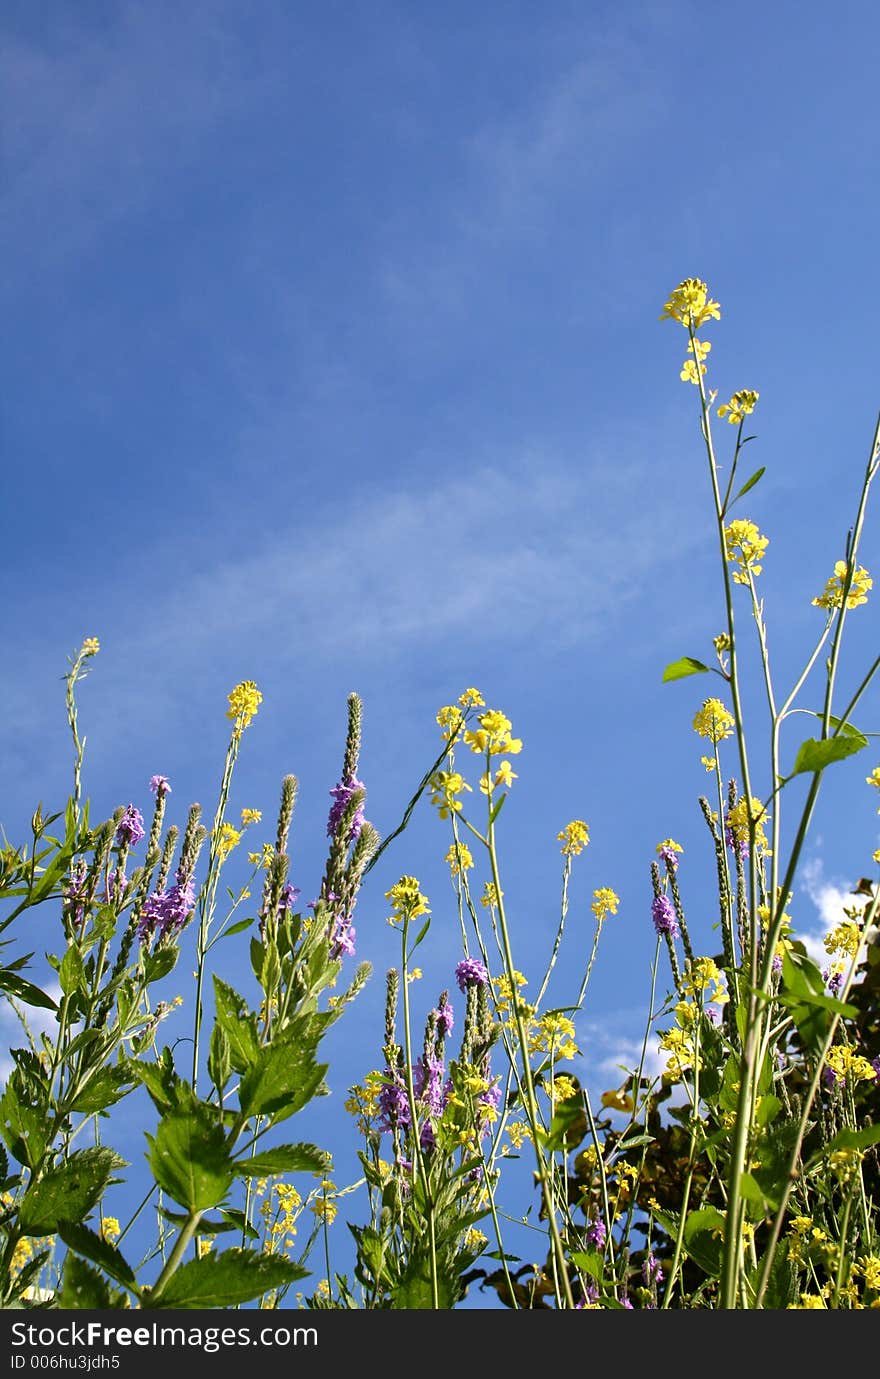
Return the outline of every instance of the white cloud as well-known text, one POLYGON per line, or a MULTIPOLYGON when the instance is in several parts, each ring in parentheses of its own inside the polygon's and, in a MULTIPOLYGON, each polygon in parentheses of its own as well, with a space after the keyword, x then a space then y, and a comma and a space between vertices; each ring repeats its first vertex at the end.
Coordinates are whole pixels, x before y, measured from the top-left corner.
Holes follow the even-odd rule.
MULTIPOLYGON (((5 999, 0 1006, 0 1083, 4 1083, 14 1065, 8 1051, 12 1048, 30 1048, 26 1031, 11 1001, 5 999)), ((45 1034, 51 1038, 58 1032, 54 1012, 38 1007, 25 1006, 20 1003, 16 1003, 22 1011, 31 1034, 39 1049, 40 1034, 45 1034)), ((57 1002, 61 995, 61 988, 55 981, 46 985, 46 993, 57 1002)))
POLYGON ((801 940, 812 958, 822 967, 828 966, 831 960, 823 942, 826 935, 847 917, 844 913, 844 907, 855 904, 855 897, 849 883, 840 879, 825 879, 822 860, 814 857, 803 867, 801 889, 815 905, 819 922, 819 927, 811 925, 805 929, 798 926, 796 937, 801 940))

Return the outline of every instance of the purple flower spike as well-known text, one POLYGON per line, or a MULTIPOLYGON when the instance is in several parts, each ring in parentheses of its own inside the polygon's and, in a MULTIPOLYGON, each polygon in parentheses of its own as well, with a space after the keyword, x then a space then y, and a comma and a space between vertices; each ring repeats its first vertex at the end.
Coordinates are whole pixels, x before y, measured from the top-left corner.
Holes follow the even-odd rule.
POLYGON ((145 833, 143 817, 133 805, 129 803, 118 823, 115 835, 117 842, 121 844, 126 843, 130 846, 134 846, 144 837, 145 833))
POLYGON ((149 789, 160 798, 171 793, 171 787, 168 778, 160 773, 151 777, 149 783, 149 789))
POLYGON ((667 935, 674 940, 678 935, 679 929, 674 906, 668 896, 660 894, 652 903, 652 916, 655 929, 658 935, 667 935))
POLYGON ((448 1036, 452 1033, 454 1022, 454 1012, 452 1006, 447 1001, 440 1005, 434 1012, 436 1018, 438 1034, 444 1038, 448 1036))
POLYGON ((488 982, 488 972, 485 966, 480 960, 473 958, 465 958, 458 963, 455 969, 455 977, 460 990, 465 993, 469 985, 482 986, 488 982))
MULTIPOLYGON (((346 781, 341 781, 329 792, 334 801, 330 810, 327 827, 327 836, 334 836, 348 804, 355 793, 365 791, 364 783, 353 777, 346 781)), ((355 812, 348 835, 348 842, 354 842, 359 835, 364 822, 364 800, 362 799, 355 812)))
POLYGON ((605 1224, 600 1218, 596 1218, 590 1223, 585 1232, 585 1239, 600 1248, 604 1246, 606 1238, 606 1229, 605 1224))

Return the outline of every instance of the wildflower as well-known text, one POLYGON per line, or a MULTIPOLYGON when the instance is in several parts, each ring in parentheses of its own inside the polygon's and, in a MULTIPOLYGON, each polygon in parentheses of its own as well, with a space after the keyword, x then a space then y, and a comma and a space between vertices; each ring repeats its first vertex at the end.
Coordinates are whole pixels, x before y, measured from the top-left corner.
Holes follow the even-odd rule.
MULTIPOLYGON (((327 835, 333 837, 352 798, 358 792, 365 792, 365 785, 353 776, 347 780, 341 781, 329 791, 334 801, 329 814, 327 826, 327 835)), ((348 834, 348 842, 357 840, 363 826, 365 801, 363 797, 355 811, 348 834)))
POLYGON ((597 1217, 590 1222, 585 1231, 585 1239, 588 1243, 596 1245, 600 1249, 603 1247, 606 1239, 606 1228, 602 1219, 597 1217))
POLYGON ((649 1253, 642 1266, 642 1276, 646 1287, 661 1283, 664 1278, 664 1274, 659 1262, 656 1258, 653 1253, 649 1253))
POLYGON ((759 392, 748 390, 742 390, 734 393, 729 402, 721 405, 717 413, 720 418, 727 416, 728 422, 732 424, 740 424, 746 416, 752 413, 759 397, 759 392))
POLYGON ((434 1012, 436 1020, 437 1033, 442 1039, 451 1034, 454 1023, 454 1010, 448 1000, 448 995, 444 993, 438 1006, 434 1012))
POLYGON ((594 891, 594 899, 590 907, 598 923, 602 922, 608 914, 616 914, 620 899, 612 889, 604 887, 594 891))
POLYGON ((716 768, 717 762, 716 758, 703 755, 700 759, 707 772, 713 772, 716 768))
POLYGON ((279 914, 289 913, 302 893, 300 889, 287 882, 282 888, 279 900, 279 914))
POLYGON ((399 1074, 386 1067, 383 1074, 383 1081, 379 1096, 379 1129, 393 1131, 397 1128, 407 1129, 410 1123, 410 1110, 407 1090, 399 1074))
MULTIPOLYGON (((843 589, 849 568, 846 561, 838 560, 834 567, 834 574, 827 582, 823 593, 812 600, 813 605, 828 609, 840 608, 843 597, 843 589)), ((846 607, 851 609, 867 603, 867 596, 873 585, 873 581, 864 567, 857 567, 854 571, 846 599, 846 607)))
POLYGON ((230 719, 235 720, 236 726, 235 731, 237 736, 244 729, 248 727, 252 719, 256 715, 263 696, 253 681, 244 681, 235 686, 228 696, 229 708, 226 716, 230 719))
POLYGON ((481 905, 485 908, 493 907, 497 908, 504 893, 496 888, 495 884, 487 881, 484 885, 484 892, 480 899, 481 905))
POLYGON ((735 723, 734 717, 717 698, 707 698, 693 719, 693 726, 698 735, 707 738, 714 744, 731 736, 735 723))
POLYGON ((755 523, 745 519, 735 519, 724 530, 726 559, 740 567, 732 573, 733 582, 747 585, 751 576, 756 577, 761 574, 763 557, 770 539, 762 535, 755 523))
POLYGON ((171 789, 169 781, 167 777, 160 774, 156 774, 151 777, 149 783, 149 789, 160 798, 171 793, 171 789))
POLYGON ((117 825, 115 835, 117 843, 135 846, 143 838, 145 833, 143 817, 133 805, 129 804, 124 811, 117 825))
POLYGON ((680 375, 682 381, 690 382, 695 385, 699 384, 701 375, 706 374, 706 366, 702 363, 697 364, 693 359, 686 359, 683 363, 680 375))
POLYGON ((497 710, 487 710, 478 717, 479 729, 466 731, 463 739, 473 752, 480 754, 486 753, 490 755, 518 754, 522 749, 522 740, 511 736, 512 723, 504 714, 497 710))
POLYGON ((483 962, 478 959, 469 957, 459 961, 455 969, 455 978, 460 990, 464 993, 469 986, 483 986, 489 981, 488 972, 483 962))
POLYGON ((421 915, 430 913, 430 909, 427 903, 427 897, 420 893, 418 879, 410 876, 404 876, 385 894, 385 898, 391 901, 394 912, 392 919, 415 918, 421 915))
POLYGON ((243 828, 253 823, 259 823, 262 819, 262 813, 259 809, 243 808, 241 812, 241 823, 243 828))
POLYGON ((329 1180, 323 1180, 320 1185, 320 1194, 310 1203, 310 1209, 319 1221, 323 1220, 327 1225, 332 1224, 338 1212, 338 1206, 335 1200, 336 1189, 334 1184, 329 1180))
POLYGON ((761 799, 751 798, 749 809, 745 796, 741 796, 725 817, 725 842, 730 849, 738 848, 741 857, 747 856, 749 848, 749 817, 754 825, 754 838, 756 849, 768 856, 768 841, 764 830, 765 822, 770 822, 761 799))
POLYGON ((856 1266, 864 1281, 866 1289, 880 1293, 880 1258, 872 1255, 862 1257, 856 1266))
POLYGON ((554 1100, 558 1102, 569 1100, 577 1095, 578 1091, 578 1086, 571 1077, 565 1074, 558 1074, 553 1078, 552 1085, 552 1091, 554 1100))
POLYGON ((174 936, 183 928, 195 906, 195 896, 192 879, 182 875, 179 868, 175 883, 168 891, 158 891, 147 897, 141 909, 137 931, 139 940, 144 943, 156 932, 160 939, 174 936))
POLYGON ((831 968, 823 969, 823 980, 829 993, 833 996, 838 996, 843 986, 844 976, 844 969, 843 964, 833 964, 831 968))
POLYGON ((656 851, 660 858, 667 866, 673 870, 677 870, 678 864, 678 858, 677 854, 682 854, 684 850, 682 846, 669 837, 656 846, 656 851))
POLYGON ((509 762, 503 760, 499 765, 493 778, 489 772, 485 773, 480 781, 481 792, 487 795, 491 793, 491 789, 499 787, 510 788, 514 779, 518 778, 517 773, 513 772, 509 762))
POLYGON ((217 842, 217 856, 222 863, 241 841, 241 834, 230 822, 223 822, 217 842))
POLYGON ((473 858, 468 846, 459 841, 453 843, 448 850, 444 859, 450 867, 452 876, 456 877, 465 871, 473 868, 474 864, 473 858))
POLYGON ((652 916, 655 929, 658 935, 667 935, 674 940, 678 936, 679 928, 674 906, 667 895, 659 895, 652 901, 652 916))
MULTIPOLYGON (((876 766, 873 770, 870 776, 865 778, 867 783, 880 791, 880 766, 876 766)), ((874 860, 877 860, 876 854, 874 860)), ((878 808, 878 812, 880 812, 880 808, 878 808)))
POLYGON ((437 713, 436 720, 442 731, 442 736, 447 742, 451 742, 457 735, 465 720, 462 710, 454 705, 444 705, 437 713))
POLYGON ((268 843, 264 843, 260 852, 249 852, 247 855, 248 862, 255 866, 267 871, 275 857, 275 850, 272 844, 268 843))
POLYGON ((487 1236, 481 1231, 474 1227, 469 1227, 465 1234, 463 1243, 466 1250, 470 1253, 476 1255, 482 1251, 488 1242, 487 1236))
POLYGON ((529 1038, 529 1047, 531 1052, 543 1052, 552 1053, 556 1059, 570 1059, 575 1057, 578 1051, 575 1041, 575 1026, 569 1017, 557 1012, 547 1012, 538 1022, 536 1030, 529 1038))
POLYGON ((469 707, 485 707, 485 701, 477 688, 469 687, 459 696, 458 703, 462 708, 466 709, 469 707))
POLYGON ((103 1239, 112 1244, 119 1236, 121 1232, 121 1227, 118 1219, 113 1216, 106 1216, 102 1218, 100 1233, 103 1239))
POLYGON ((80 654, 83 659, 97 655, 100 649, 100 643, 98 637, 88 637, 83 640, 80 654))
POLYGON ((439 816, 444 819, 449 817, 450 813, 459 813, 462 809, 462 802, 455 797, 465 791, 470 792, 472 788, 459 772, 438 771, 432 777, 430 782, 432 791, 431 801, 438 809, 439 816))
POLYGON ((839 924, 824 937, 823 944, 829 955, 838 953, 853 957, 858 953, 862 938, 862 932, 858 924, 854 920, 846 919, 839 924))
POLYGON ((849 1077, 854 1084, 860 1081, 874 1081, 876 1076, 874 1068, 870 1062, 848 1045, 838 1044, 830 1048, 827 1057, 827 1067, 831 1069, 835 1075, 835 1083, 849 1077))
POLYGON ((506 1129, 512 1145, 515 1149, 519 1149, 523 1143, 531 1139, 531 1130, 525 1122, 517 1121, 512 1121, 507 1124, 506 1129))
POLYGON ((711 318, 720 319, 720 304, 708 297, 707 284, 703 281, 692 277, 682 281, 672 292, 669 299, 665 304, 660 320, 669 319, 675 320, 687 328, 697 329, 711 318))
POLYGON ((580 855, 584 848, 589 842, 589 834, 588 825, 582 820, 576 819, 567 824, 564 829, 557 834, 557 838, 563 845, 561 849, 562 854, 567 856, 580 855))

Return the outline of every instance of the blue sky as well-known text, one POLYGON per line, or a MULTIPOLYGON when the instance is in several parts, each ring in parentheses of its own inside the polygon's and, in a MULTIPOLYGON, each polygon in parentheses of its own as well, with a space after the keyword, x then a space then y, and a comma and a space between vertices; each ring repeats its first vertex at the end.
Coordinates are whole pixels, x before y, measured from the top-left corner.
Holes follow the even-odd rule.
MULTIPOLYGON (((708 660, 723 610, 694 390, 679 381, 683 332, 657 319, 669 290, 684 276, 705 277, 724 314, 712 327, 711 386, 760 390, 751 454, 768 472, 744 511, 772 537, 763 578, 772 654, 784 682, 807 649, 821 615, 810 604, 842 552, 876 412, 877 10, 871 3, 709 7, 688 3, 422 4, 12 3, 0 21, 2 307, 7 341, 2 421, 4 608, 1 825, 21 839, 36 801, 60 808, 71 779, 61 677, 84 636, 99 636, 103 649, 79 695, 93 818, 131 800, 147 811, 149 776, 168 774, 178 823, 192 799, 212 808, 226 743, 226 693, 239 679, 257 680, 265 700, 246 738, 231 803, 273 812, 285 771, 301 779, 293 842, 294 878, 310 896, 321 878, 328 791, 339 776, 348 691, 364 697, 363 771, 371 820, 387 834, 436 751, 435 711, 471 684, 510 716, 525 744, 502 824, 502 865, 519 966, 539 976, 558 912, 558 830, 574 816, 588 820, 593 841, 575 868, 567 972, 579 971, 591 937, 588 903, 595 886, 614 886, 623 904, 606 929, 581 1035, 583 1077, 600 1090, 641 1025, 652 947, 649 864, 657 841, 671 834, 688 848, 680 879, 693 926, 711 952, 711 858, 695 799, 707 786, 690 720, 713 679, 661 686, 662 666, 684 653, 708 660)), ((426 804, 370 877, 358 907, 359 951, 376 975, 334 1044, 333 1095, 320 1110, 320 1133, 345 1156, 344 1089, 379 1059, 383 970, 398 958, 382 892, 404 871, 420 876, 435 921, 423 954, 425 1004, 450 982, 458 932, 443 858, 448 835, 426 804)), ((794 913, 804 930, 819 932, 878 844, 865 755, 829 775, 794 913)), ((878 644, 875 604, 855 613, 843 683, 853 684, 878 644)), ((869 513, 862 556, 873 574, 878 523, 869 513)), ((37 920, 40 948, 54 942, 49 915, 37 920)), ((878 729, 874 690, 859 725, 878 729)))

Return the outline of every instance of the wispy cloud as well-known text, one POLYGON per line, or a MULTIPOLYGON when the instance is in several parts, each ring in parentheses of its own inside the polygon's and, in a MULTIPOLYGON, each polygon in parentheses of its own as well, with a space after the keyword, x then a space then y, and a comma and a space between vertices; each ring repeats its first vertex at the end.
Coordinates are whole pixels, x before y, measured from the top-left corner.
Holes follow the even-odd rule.
MULTIPOLYGON (((5 1000, 0 1005, 0 1083, 4 1083, 15 1064, 8 1053, 11 1048, 30 1048, 26 1031, 18 1014, 11 1001, 5 1000)), ((39 1049, 39 1038, 42 1033, 51 1036, 57 1033, 57 1025, 53 1011, 40 1008, 20 1005, 27 1022, 27 1026, 39 1049)), ((57 1002, 61 996, 60 986, 54 982, 46 985, 46 993, 57 1002)))
POLYGON ((818 924, 814 922, 805 929, 798 927, 797 936, 803 943, 811 957, 821 966, 828 966, 831 961, 823 941, 827 934, 846 918, 844 908, 856 904, 856 898, 849 882, 839 878, 825 878, 822 859, 815 857, 808 861, 802 871, 801 890, 814 904, 817 914, 818 924))

